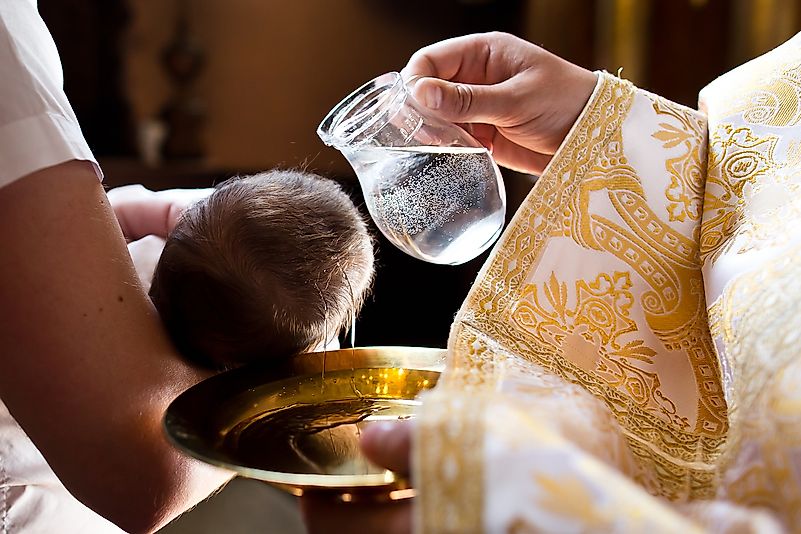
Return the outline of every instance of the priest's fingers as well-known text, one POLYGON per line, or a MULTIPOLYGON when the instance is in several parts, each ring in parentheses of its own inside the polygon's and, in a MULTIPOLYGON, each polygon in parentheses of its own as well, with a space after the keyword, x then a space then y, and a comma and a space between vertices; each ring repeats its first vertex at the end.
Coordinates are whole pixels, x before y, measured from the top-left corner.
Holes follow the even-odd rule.
POLYGON ((433 115, 454 123, 480 123, 492 125, 506 138, 497 140, 493 148, 499 164, 524 172, 539 174, 563 141, 597 85, 597 74, 569 62, 533 44, 509 34, 493 32, 451 39, 426 47, 414 54, 402 72, 414 98, 433 115))
POLYGON ((523 173, 540 176, 553 157, 552 156, 530 150, 510 141, 502 135, 498 135, 493 145, 492 154, 498 164, 506 168, 523 173))
POLYGON ((469 130, 476 139, 491 152, 496 163, 503 167, 527 174, 540 175, 552 158, 551 154, 544 154, 522 146, 508 138, 494 126, 485 124, 473 124, 469 130))
POLYGON ((362 449, 369 460, 394 472, 402 474, 408 474, 410 470, 409 459, 411 447, 411 439, 413 422, 408 421, 388 422, 376 423, 367 427, 362 433, 361 444, 362 449))
POLYGON ((521 89, 515 87, 521 84, 515 79, 491 85, 461 83, 447 81, 432 77, 418 79, 413 85, 411 91, 414 98, 441 118, 452 122, 463 123, 481 122, 502 125, 513 125, 519 120, 520 98, 521 89))
POLYGON ((497 42, 500 34, 474 34, 444 40, 425 47, 415 52, 401 72, 404 79, 408 80, 414 77, 434 77, 446 80, 456 80, 467 83, 496 83, 502 79, 488 80, 486 75, 493 42, 497 42))

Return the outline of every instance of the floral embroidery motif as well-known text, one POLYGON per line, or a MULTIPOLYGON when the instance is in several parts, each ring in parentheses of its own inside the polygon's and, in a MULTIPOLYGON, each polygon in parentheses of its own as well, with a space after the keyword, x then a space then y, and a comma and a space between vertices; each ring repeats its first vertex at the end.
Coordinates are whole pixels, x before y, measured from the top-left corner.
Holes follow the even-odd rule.
POLYGON ((634 301, 629 274, 625 272, 602 273, 592 282, 580 280, 575 283, 573 305, 569 303, 567 284, 558 280, 552 271, 549 282, 543 284, 541 293, 536 285, 530 284, 524 287, 520 301, 511 315, 512 319, 521 329, 525 329, 540 343, 561 352, 567 352, 566 348, 575 345, 569 341, 576 335, 595 347, 599 358, 586 367, 586 371, 595 373, 609 385, 628 395, 645 410, 658 413, 684 429, 690 426, 687 418, 677 414, 675 404, 662 393, 658 374, 639 367, 638 362, 652 364, 656 351, 644 344, 643 339, 626 334, 637 334, 637 323, 630 318, 630 310, 634 301), (651 406, 650 399, 655 399, 658 406, 651 406))
POLYGON ((743 222, 743 189, 749 184, 758 188, 759 180, 768 175, 775 175, 783 165, 776 162, 776 146, 778 139, 775 135, 758 136, 748 127, 736 127, 728 123, 720 124, 710 135, 710 144, 707 185, 704 200, 704 217, 701 229, 701 254, 704 261, 710 261, 719 255, 743 222))
POLYGON ((669 221, 700 220, 702 215, 702 201, 704 193, 704 177, 706 173, 706 162, 700 158, 700 152, 697 148, 704 140, 705 125, 696 114, 687 112, 683 109, 666 105, 662 100, 655 100, 653 105, 656 112, 674 119, 674 123, 664 122, 659 123, 660 129, 651 135, 663 143, 663 149, 672 149, 678 146, 683 147, 683 153, 666 161, 666 168, 670 176, 670 183, 664 192, 669 202, 667 208, 669 221))

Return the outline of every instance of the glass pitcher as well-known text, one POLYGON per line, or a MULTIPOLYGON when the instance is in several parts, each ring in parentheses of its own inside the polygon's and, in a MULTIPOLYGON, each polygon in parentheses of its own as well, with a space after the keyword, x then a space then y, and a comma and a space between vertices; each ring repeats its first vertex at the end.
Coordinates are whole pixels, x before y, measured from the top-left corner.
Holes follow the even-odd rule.
POLYGON ((503 181, 499 169, 486 148, 459 126, 431 116, 414 100, 399 73, 392 72, 377 77, 350 94, 327 115, 318 128, 318 134, 323 142, 340 150, 354 169, 361 185, 367 207, 378 228, 396 246, 412 256, 433 263, 457 265, 473 259, 485 250, 498 238, 504 225, 506 200, 503 181))

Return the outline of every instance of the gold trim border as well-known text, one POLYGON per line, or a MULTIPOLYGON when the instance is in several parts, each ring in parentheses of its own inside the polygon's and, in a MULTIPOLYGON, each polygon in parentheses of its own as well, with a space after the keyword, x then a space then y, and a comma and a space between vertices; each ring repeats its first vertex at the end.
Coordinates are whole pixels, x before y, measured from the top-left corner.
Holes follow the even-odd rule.
POLYGON ((426 393, 418 417, 412 452, 412 481, 417 490, 417 501, 413 509, 414 533, 444 533, 465 534, 483 532, 484 474, 483 470, 485 425, 484 418, 486 402, 482 395, 465 394, 461 391, 443 387, 426 393))

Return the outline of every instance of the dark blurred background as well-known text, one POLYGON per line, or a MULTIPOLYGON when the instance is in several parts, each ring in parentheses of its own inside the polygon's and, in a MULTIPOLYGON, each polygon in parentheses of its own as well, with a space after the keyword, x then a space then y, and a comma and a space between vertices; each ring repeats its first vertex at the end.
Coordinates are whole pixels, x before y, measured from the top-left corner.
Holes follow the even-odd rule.
MULTIPOLYGON (((694 108, 699 89, 726 70, 775 46, 800 29, 801 11, 798 0, 403 0, 307 0, 295 2, 259 0, 39 0, 39 8, 57 42, 65 72, 65 88, 89 142, 104 169, 108 186, 139 182, 153 189, 207 186, 232 175, 277 167, 304 167, 339 180, 361 202, 357 180, 342 155, 320 143, 315 131, 320 120, 341 98, 375 75, 402 68, 411 54, 420 47, 451 36, 498 29, 521 36, 590 69, 618 71, 642 87, 694 108)), ((460 267, 428 265, 398 252, 375 231, 378 240, 378 271, 374 291, 359 319, 356 344, 445 345, 449 325, 486 255, 460 267)), ((511 214, 529 190, 535 178, 505 172, 511 214)))

